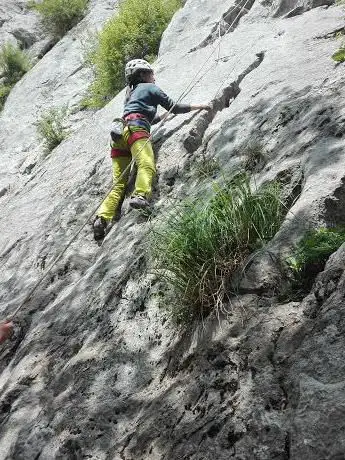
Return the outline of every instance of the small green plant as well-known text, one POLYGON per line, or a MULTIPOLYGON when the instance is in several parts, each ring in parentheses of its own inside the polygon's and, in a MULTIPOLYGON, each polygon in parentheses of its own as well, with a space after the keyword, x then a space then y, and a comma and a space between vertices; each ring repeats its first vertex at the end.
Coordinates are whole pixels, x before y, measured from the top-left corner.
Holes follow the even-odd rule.
POLYGON ((295 252, 285 260, 292 273, 292 276, 289 284, 281 294, 281 300, 301 300, 311 288, 316 275, 323 270, 326 262, 330 255, 336 251, 345 241, 345 227, 338 227, 334 228, 321 228, 309 231, 304 236, 297 246, 295 252))
POLYGON ((195 173, 198 178, 202 179, 206 179, 215 175, 221 170, 218 160, 214 158, 210 158, 202 157, 201 160, 196 163, 195 168, 195 173))
POLYGON ((27 54, 16 46, 10 43, 5 43, 0 50, 0 77, 2 78, 2 82, 0 85, 0 110, 2 109, 9 94, 12 88, 31 67, 31 63, 27 54))
POLYGON ((345 61, 345 44, 344 44, 332 55, 332 59, 337 62, 341 62, 340 63, 345 61))
POLYGON ((242 153, 245 158, 243 164, 244 169, 249 172, 254 172, 258 170, 262 169, 267 162, 267 154, 264 148, 261 143, 257 142, 253 142, 246 147, 242 153))
POLYGON ((0 51, 0 75, 4 80, 4 84, 9 86, 14 84, 19 81, 22 77, 31 67, 30 59, 27 54, 16 46, 10 43, 6 43, 8 44, 3 45, 0 51))
POLYGON ((44 142, 45 148, 47 153, 49 153, 63 141, 67 137, 69 133, 64 125, 67 114, 67 110, 66 106, 61 108, 52 108, 42 115, 37 124, 37 129, 39 136, 44 142))
POLYGON ((297 276, 302 279, 313 277, 322 270, 329 256, 337 250, 345 241, 345 228, 335 227, 337 228, 321 228, 307 232, 306 234, 299 243, 294 254, 287 259, 288 265, 297 276))
MULTIPOLYGON (((341 31, 337 32, 336 36, 336 40, 337 39, 343 40, 342 43, 339 49, 332 55, 332 59, 335 61, 340 63, 345 61, 345 41, 342 39, 344 38, 345 28, 344 31, 341 31)), ((345 3, 345 0, 341 0, 343 1, 339 1, 338 4, 342 4, 345 3)))
POLYGON ((88 6, 89 0, 42 0, 41 2, 31 1, 27 4, 30 8, 35 10, 40 14, 43 28, 57 40, 61 38, 72 28, 79 23, 81 19, 85 16, 88 6))
POLYGON ((87 61, 91 63, 95 74, 95 80, 89 90, 91 95, 84 99, 89 107, 101 107, 121 90, 125 85, 124 68, 127 61, 134 58, 142 58, 152 61, 157 54, 161 37, 173 14, 181 5, 181 0, 126 0, 120 4, 119 10, 115 17, 109 20, 99 35, 97 49, 93 48, 87 61))
POLYGON ((284 213, 284 208, 280 200, 280 188, 275 184, 271 184, 259 190, 251 190, 248 175, 236 175, 231 181, 216 187, 213 194, 206 202, 200 199, 185 203, 175 209, 173 213, 153 228, 149 243, 152 265, 161 278, 165 278, 175 295, 174 317, 183 322, 208 313, 213 309, 221 307, 229 292, 229 283, 233 274, 240 268, 250 253, 258 249, 274 236, 281 224, 284 213))

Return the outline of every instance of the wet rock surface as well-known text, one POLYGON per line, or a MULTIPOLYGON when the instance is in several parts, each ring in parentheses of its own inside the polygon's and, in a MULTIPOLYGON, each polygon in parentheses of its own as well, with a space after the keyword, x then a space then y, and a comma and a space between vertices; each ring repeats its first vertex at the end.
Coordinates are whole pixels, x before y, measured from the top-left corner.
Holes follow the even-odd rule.
MULTIPOLYGON (((0 349, 0 459, 114 459, 118 460, 291 459, 341 459, 345 450, 344 411, 344 247, 335 252, 317 278, 309 294, 300 302, 280 301, 276 291, 282 279, 281 262, 303 232, 312 225, 344 223, 344 65, 334 65, 330 57, 339 44, 332 33, 343 26, 343 10, 326 2, 251 2, 238 22, 226 30, 240 4, 236 2, 189 0, 173 19, 164 36, 156 65, 157 83, 176 99, 204 63, 204 78, 193 87, 183 102, 213 102, 213 111, 181 115, 170 120, 154 135, 159 171, 153 199, 157 214, 168 212, 168 203, 209 189, 218 176, 203 180, 194 178, 193 169, 201 158, 216 158, 226 178, 242 167, 248 143, 257 142, 264 146, 267 157, 255 174, 258 185, 277 178, 291 197, 292 208, 266 254, 259 256, 248 266, 238 294, 217 317, 178 330, 170 321, 160 297, 161 281, 147 271, 146 253, 147 222, 124 203, 122 217, 99 248, 92 240, 91 224, 85 227, 16 318, 17 327, 11 341, 0 349), (215 46, 217 23, 222 37, 221 46, 215 46)), ((94 1, 85 20, 53 47, 13 90, 0 117, 0 236, 0 310, 3 317, 13 311, 101 200, 111 180, 107 138, 112 118, 121 115, 123 92, 96 114, 75 111, 70 121, 73 133, 46 158, 37 137, 35 125, 40 111, 63 102, 76 107, 91 77, 81 58, 82 34, 87 25, 98 28, 111 13, 116 2, 94 1)), ((16 8, 16 2, 8 2, 10 8, 16 8)))

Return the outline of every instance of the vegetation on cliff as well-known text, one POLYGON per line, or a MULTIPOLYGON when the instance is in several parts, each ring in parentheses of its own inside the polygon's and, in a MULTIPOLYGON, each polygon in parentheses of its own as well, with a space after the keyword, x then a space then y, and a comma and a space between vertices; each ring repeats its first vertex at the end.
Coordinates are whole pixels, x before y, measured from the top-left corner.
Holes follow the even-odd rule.
POLYGON ((19 48, 11 43, 7 43, 2 46, 0 53, 0 110, 1 110, 12 88, 32 66, 29 58, 25 51, 23 51, 19 48))
POLYGON ((65 125, 67 114, 67 107, 62 107, 60 108, 54 107, 43 113, 37 123, 37 129, 39 136, 44 143, 45 148, 47 153, 49 153, 63 141, 67 137, 69 133, 65 125))
POLYGON ((345 241, 345 227, 336 227, 334 228, 319 228, 308 231, 299 242, 293 254, 287 260, 288 265, 293 274, 292 286, 295 292, 303 294, 310 289, 316 275, 323 270, 327 260, 345 241))
POLYGON ((98 36, 96 46, 90 53, 88 60, 94 71, 95 79, 90 88, 90 96, 85 99, 85 105, 93 107, 101 107, 118 93, 125 85, 124 68, 127 61, 134 58, 141 58, 152 61, 157 55, 162 34, 169 23, 174 13, 181 5, 181 0, 148 0, 144 1, 138 0, 127 0, 121 3, 118 13, 106 23, 105 27, 98 36))
POLYGON ((69 30, 79 23, 81 19, 85 16, 88 6, 89 0, 43 0, 39 2, 31 1, 28 4, 29 8, 36 10, 40 14, 42 25, 45 31, 51 35, 54 39, 58 40, 64 36, 69 30))
POLYGON ((187 320, 207 313, 214 309, 220 308, 231 291, 231 278, 243 265, 245 261, 252 252, 260 248, 275 235, 281 224, 284 214, 284 207, 280 199, 280 190, 278 185, 274 183, 258 189, 250 187, 249 176, 240 174, 224 184, 215 186, 212 196, 207 200, 196 200, 184 203, 174 209, 170 216, 164 216, 160 224, 154 227, 151 236, 150 250, 154 267, 172 288, 176 299, 174 316, 179 320, 187 320))

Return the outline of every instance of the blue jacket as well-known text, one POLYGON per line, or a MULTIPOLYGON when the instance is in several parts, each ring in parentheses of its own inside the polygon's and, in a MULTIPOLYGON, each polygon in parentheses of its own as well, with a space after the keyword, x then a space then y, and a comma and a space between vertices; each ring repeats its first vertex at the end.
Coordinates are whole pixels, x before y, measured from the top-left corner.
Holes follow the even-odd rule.
POLYGON ((168 111, 173 107, 172 113, 176 114, 189 112, 191 110, 191 106, 186 104, 177 104, 174 106, 174 101, 161 90, 158 86, 153 83, 138 83, 131 91, 128 97, 125 99, 124 112, 123 116, 125 117, 130 114, 134 113, 138 113, 146 117, 148 121, 153 125, 155 121, 159 121, 159 118, 155 120, 158 104, 168 111))

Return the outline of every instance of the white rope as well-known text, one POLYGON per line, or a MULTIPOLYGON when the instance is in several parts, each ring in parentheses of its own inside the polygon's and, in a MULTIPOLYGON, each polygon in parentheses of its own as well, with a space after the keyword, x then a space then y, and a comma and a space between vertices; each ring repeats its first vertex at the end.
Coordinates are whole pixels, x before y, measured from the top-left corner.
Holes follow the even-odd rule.
POLYGON ((213 64, 210 65, 208 69, 204 72, 198 80, 194 84, 194 81, 204 69, 219 46, 218 40, 221 43, 225 36, 239 18, 243 10, 244 11, 248 11, 246 8, 247 4, 252 0, 243 0, 244 2, 241 7, 239 12, 234 19, 231 24, 229 24, 225 31, 223 35, 217 39, 214 45, 211 49, 211 52, 207 56, 204 62, 196 73, 195 73, 190 82, 187 86, 185 91, 181 93, 180 98, 176 101, 178 102, 191 92, 191 91, 204 77, 213 67, 213 64))
POLYGON ((217 63, 218 63, 220 59, 221 43, 221 21, 219 21, 218 28, 218 36, 219 44, 218 48, 217 63))

